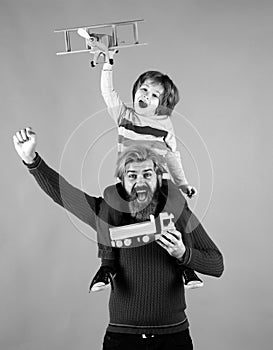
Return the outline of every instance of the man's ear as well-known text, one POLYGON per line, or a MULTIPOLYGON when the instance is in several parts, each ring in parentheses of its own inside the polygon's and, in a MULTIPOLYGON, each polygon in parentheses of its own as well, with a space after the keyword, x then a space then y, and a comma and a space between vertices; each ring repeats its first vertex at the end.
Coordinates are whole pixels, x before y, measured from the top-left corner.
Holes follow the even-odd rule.
POLYGON ((119 178, 121 183, 124 188, 125 188, 124 185, 124 176, 121 177, 123 178, 119 178))

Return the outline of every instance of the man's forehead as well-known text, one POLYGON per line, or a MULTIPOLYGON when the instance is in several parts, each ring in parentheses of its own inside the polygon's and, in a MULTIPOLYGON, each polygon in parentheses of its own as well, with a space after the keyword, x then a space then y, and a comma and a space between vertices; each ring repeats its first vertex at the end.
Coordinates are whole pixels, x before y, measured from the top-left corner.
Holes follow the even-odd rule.
POLYGON ((126 173, 131 172, 142 172, 152 170, 153 172, 154 168, 154 164, 152 160, 146 160, 142 162, 131 162, 127 164, 126 169, 126 173))

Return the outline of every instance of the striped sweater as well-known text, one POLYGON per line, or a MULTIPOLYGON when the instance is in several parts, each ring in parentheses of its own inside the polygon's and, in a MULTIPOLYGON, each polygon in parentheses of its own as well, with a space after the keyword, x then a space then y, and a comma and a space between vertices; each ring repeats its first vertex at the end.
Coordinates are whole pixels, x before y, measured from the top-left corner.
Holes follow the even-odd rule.
POLYGON ((131 108, 125 105, 120 98, 118 94, 113 87, 112 66, 106 63, 105 62, 101 75, 101 92, 108 109, 110 115, 118 126, 118 153, 122 152, 127 147, 133 144, 144 144, 155 150, 160 154, 164 156, 168 169, 177 187, 188 184, 182 165, 180 154, 177 150, 176 139, 172 123, 169 116, 165 115, 155 115, 151 117, 144 116, 137 113, 131 108))
MULTIPOLYGON (((186 232, 191 235, 192 247, 186 247, 186 251, 181 260, 174 259, 160 246, 155 241, 137 248, 123 248, 117 249, 118 255, 119 270, 114 282, 114 291, 111 292, 109 304, 110 321, 108 327, 110 331, 126 333, 145 333, 162 334, 176 332, 188 328, 188 322, 185 312, 186 306, 183 283, 179 269, 186 266, 204 274, 219 277, 223 271, 223 259, 220 252, 188 207, 184 198, 181 194, 182 203, 176 203, 176 208, 181 205, 181 213, 176 223, 177 229, 181 232, 186 232)), ((93 197, 69 184, 64 178, 46 164, 38 154, 33 163, 27 166, 42 190, 58 204, 73 214, 93 229, 97 230, 98 217, 102 217, 104 212, 113 208, 101 197, 93 197)), ((159 202, 159 212, 164 208, 172 187, 166 193, 159 202)), ((108 224, 113 225, 120 224, 114 220, 108 224)), ((167 185, 175 187, 169 180, 167 185)), ((118 198, 113 197, 113 202, 117 202, 118 198)))

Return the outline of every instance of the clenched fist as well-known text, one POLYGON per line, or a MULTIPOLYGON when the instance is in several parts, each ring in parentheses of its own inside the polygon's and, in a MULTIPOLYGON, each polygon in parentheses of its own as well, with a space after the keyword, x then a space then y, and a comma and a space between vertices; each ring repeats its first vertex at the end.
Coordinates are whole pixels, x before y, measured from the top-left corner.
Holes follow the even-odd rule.
POLYGON ((29 127, 26 128, 19 131, 13 136, 13 140, 15 148, 17 152, 20 157, 24 162, 29 164, 33 162, 33 160, 35 157, 35 153, 37 142, 37 138, 35 132, 29 127))

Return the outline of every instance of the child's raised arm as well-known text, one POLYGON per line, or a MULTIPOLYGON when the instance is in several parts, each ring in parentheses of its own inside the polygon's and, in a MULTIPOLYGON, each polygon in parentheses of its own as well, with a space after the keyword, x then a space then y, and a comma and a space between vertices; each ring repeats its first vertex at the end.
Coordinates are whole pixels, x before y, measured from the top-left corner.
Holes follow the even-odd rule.
MULTIPOLYGON (((107 107, 109 113, 112 118, 113 118, 117 125, 119 125, 120 119, 126 108, 124 104, 121 100, 117 92, 114 90, 113 85, 113 67, 112 65, 108 63, 104 63, 101 74, 101 92, 107 107)), ((111 58, 113 54, 113 51, 108 52, 111 58)))

